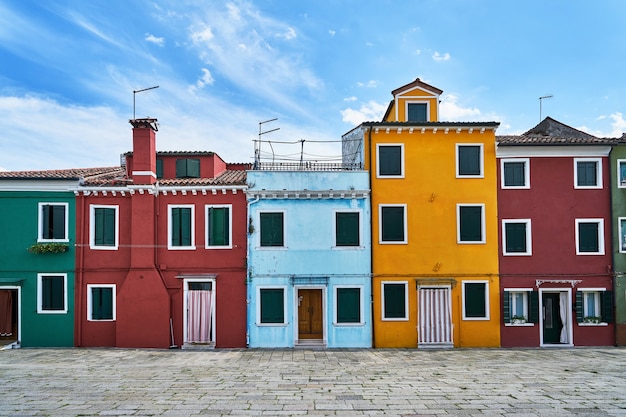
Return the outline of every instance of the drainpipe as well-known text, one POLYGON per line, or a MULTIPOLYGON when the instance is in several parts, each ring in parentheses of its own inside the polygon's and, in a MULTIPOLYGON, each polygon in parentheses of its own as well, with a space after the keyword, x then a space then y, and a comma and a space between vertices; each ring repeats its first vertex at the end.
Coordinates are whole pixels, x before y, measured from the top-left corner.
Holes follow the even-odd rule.
POLYGON ((372 337, 372 347, 375 347, 375 338, 374 319, 375 315, 374 308, 374 280, 373 282, 374 274, 374 266, 373 247, 374 243, 372 238, 374 235, 373 231, 374 227, 373 222, 374 209, 373 204, 372 179, 372 134, 371 136, 372 128, 370 124, 368 131, 368 139, 369 151, 368 158, 369 176, 370 198, 370 274, 370 289, 371 299, 370 301, 371 305, 370 309, 371 313, 372 337))
POLYGON ((83 317, 82 312, 83 293, 84 265, 85 225, 86 220, 84 210, 86 197, 83 193, 82 199, 80 196, 80 191, 78 191, 78 196, 80 200, 80 205, 81 221, 77 223, 77 227, 80 227, 80 231, 77 231, 77 236, 80 236, 80 242, 77 246, 78 270, 77 279, 75 279, 75 285, 77 285, 75 292, 77 299, 74 303, 75 324, 77 322, 76 333, 76 343, 77 347, 82 347, 82 328, 83 326, 82 321, 83 317), (80 304, 77 309, 77 304, 80 304))
MULTIPOLYGON (((249 282, 249 274, 248 269, 250 266, 248 260, 248 247, 250 238, 248 237, 247 241, 246 252, 246 259, 247 259, 246 263, 247 267, 246 274, 246 312, 248 316, 249 305, 250 301, 248 297, 248 291, 250 283, 249 282)), ((258 195, 254 200, 247 201, 247 218, 249 223, 251 219, 250 214, 250 206, 259 202, 260 198, 258 195)), ((246 347, 249 347, 250 341, 250 332, 251 320, 247 319, 246 342, 246 347)), ((246 232, 249 237, 249 228, 246 232)))

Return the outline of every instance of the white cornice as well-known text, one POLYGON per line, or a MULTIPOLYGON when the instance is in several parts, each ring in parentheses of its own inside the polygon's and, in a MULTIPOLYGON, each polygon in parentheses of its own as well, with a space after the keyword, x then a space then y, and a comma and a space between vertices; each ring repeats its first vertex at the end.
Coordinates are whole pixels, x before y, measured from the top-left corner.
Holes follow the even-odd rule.
POLYGON ((505 146, 496 146, 496 158, 521 157, 604 157, 608 156, 611 150, 611 145, 539 145, 535 146, 531 145, 509 145, 505 146))
POLYGON ((250 198, 271 199, 362 199, 367 198, 370 194, 370 190, 249 190, 245 192, 250 198))

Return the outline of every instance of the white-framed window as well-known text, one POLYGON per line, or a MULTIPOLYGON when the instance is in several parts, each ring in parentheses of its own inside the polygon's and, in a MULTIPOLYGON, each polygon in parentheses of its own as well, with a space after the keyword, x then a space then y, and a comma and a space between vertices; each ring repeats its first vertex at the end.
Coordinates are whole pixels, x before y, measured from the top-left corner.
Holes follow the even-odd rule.
POLYGON ((531 221, 530 219, 502 219, 502 247, 504 256, 528 256, 532 255, 532 244, 531 221))
POLYGON ((465 203, 456 205, 457 217, 457 244, 482 244, 486 243, 485 230, 485 204, 463 204, 465 203))
POLYGON ((508 307, 505 302, 504 305, 505 310, 508 309, 505 313, 505 317, 508 316, 508 323, 519 324, 524 324, 530 321, 529 312, 529 295, 533 292, 532 288, 505 288, 504 292, 508 299, 508 307))
POLYGON ((87 284, 87 321, 116 321, 116 284, 87 284))
POLYGON ((335 210, 333 216, 334 248, 344 249, 355 248, 361 248, 361 238, 362 240, 361 210, 335 210))
POLYGON ((406 204, 381 204, 379 207, 379 244, 405 244, 408 242, 407 231, 407 208, 406 204))
POLYGON ((382 301, 382 321, 408 321, 408 281, 381 281, 382 301))
POLYGON ((343 285, 334 286, 334 298, 335 302, 334 309, 334 324, 338 326, 363 325, 364 321, 364 313, 363 290, 363 286, 343 285))
POLYGON ((63 314, 67 313, 68 305, 67 282, 67 274, 47 273, 37 273, 37 312, 41 314, 63 314))
POLYGON ((429 110, 430 105, 428 101, 408 101, 408 99, 405 103, 406 119, 407 122, 428 122, 429 120, 430 108, 429 110))
POLYGON ((38 205, 38 242, 69 242, 68 230, 69 220, 69 203, 64 203, 40 202, 38 205))
POLYGON ((508 158, 506 159, 501 159, 501 189, 530 189, 530 158, 508 158))
POLYGON ((604 325, 613 321, 613 292, 609 291, 605 288, 578 288, 575 295, 576 303, 576 319, 579 324, 588 325, 604 325))
POLYGON ((186 250, 195 249, 195 206, 192 204, 187 204, 183 205, 168 205, 168 249, 173 250, 186 250))
POLYGON ((484 280, 476 280, 474 281, 462 281, 462 288, 463 314, 463 320, 490 320, 489 297, 489 281, 484 280))
POLYGON ((574 158, 574 188, 579 189, 599 189, 603 188, 602 175, 602 158, 574 158))
POLYGON ((119 246, 119 207, 116 205, 96 205, 92 204, 90 207, 90 248, 96 250, 117 250, 119 246))
POLYGON ((578 255, 605 255, 604 236, 604 219, 575 219, 576 253, 578 255))
POLYGON ((257 289, 257 325, 262 326, 283 326, 287 324, 287 302, 286 298, 287 290, 287 286, 259 286, 257 289))
POLYGON ((619 252, 622 253, 626 253, 626 217, 619 217, 618 220, 618 225, 619 247, 619 252))
POLYGON ((617 162, 617 182, 618 188, 626 188, 626 159, 618 159, 617 162))
POLYGON ((404 178, 404 144, 400 143, 387 143, 385 144, 377 144, 376 147, 377 178, 404 178))
POLYGON ((205 205, 205 212, 206 223, 205 232, 205 249, 228 249, 232 248, 232 204, 223 204, 221 205, 205 205))
POLYGON ((483 143, 464 143, 462 144, 456 144, 456 178, 484 178, 484 170, 483 143))
POLYGON ((260 227, 259 238, 259 248, 264 249, 286 249, 287 245, 286 236, 286 212, 281 210, 263 210, 259 212, 259 223, 260 227))

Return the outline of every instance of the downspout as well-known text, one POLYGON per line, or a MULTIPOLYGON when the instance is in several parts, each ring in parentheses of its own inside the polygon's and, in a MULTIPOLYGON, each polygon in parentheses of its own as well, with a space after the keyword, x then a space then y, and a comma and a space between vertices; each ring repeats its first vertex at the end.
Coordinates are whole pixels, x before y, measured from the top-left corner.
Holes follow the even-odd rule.
POLYGON ((372 184, 372 141, 371 137, 372 127, 370 124, 368 131, 368 141, 369 149, 368 160, 369 176, 370 198, 370 290, 371 298, 370 302, 371 304, 370 309, 371 313, 372 333, 372 348, 375 348, 375 335, 374 320, 375 316, 374 307, 374 265, 373 247, 374 243, 372 238, 374 235, 373 230, 374 232, 373 218, 374 214, 372 184))
MULTIPOLYGON (((618 327, 616 311, 616 300, 617 296, 616 285, 616 273, 614 269, 615 263, 615 240, 617 237, 617 246, 619 249, 619 234, 616 235, 614 228, 613 192, 613 188, 615 179, 612 172, 612 159, 611 155, 613 152, 614 148, 612 145, 608 156, 609 162, 609 196, 610 202, 609 210, 610 212, 609 221, 611 233, 611 263, 607 268, 607 273, 610 274, 613 293, 613 318, 612 316, 614 332, 614 345, 617 346, 618 334, 618 327)), ((616 170, 615 174, 619 176, 619 166, 615 160, 616 164, 615 169, 616 170)))
POLYGON ((77 243, 78 272, 77 277, 77 288, 75 288, 75 293, 78 299, 74 302, 76 330, 76 340, 75 340, 77 347, 82 347, 82 326, 83 328, 82 320, 83 316, 80 312, 82 311, 83 293, 84 267, 85 221, 85 202, 86 198, 84 194, 80 198, 80 191, 78 191, 78 196, 80 200, 80 205, 81 221, 77 223, 77 227, 80 227, 80 233, 77 233, 77 236, 80 236, 81 241, 77 243))
MULTIPOLYGON (((250 266, 248 257, 250 241, 250 233, 249 225, 246 232, 248 236, 246 250, 246 308, 246 315, 248 316, 249 307, 250 301, 248 297, 249 292, 250 278, 248 269, 250 266)), ((258 195, 255 199, 247 202, 247 215, 248 225, 251 224, 250 210, 250 206, 257 203, 261 199, 258 195)), ((246 343, 246 347, 249 347, 250 341, 250 332, 251 320, 247 318, 246 343)))

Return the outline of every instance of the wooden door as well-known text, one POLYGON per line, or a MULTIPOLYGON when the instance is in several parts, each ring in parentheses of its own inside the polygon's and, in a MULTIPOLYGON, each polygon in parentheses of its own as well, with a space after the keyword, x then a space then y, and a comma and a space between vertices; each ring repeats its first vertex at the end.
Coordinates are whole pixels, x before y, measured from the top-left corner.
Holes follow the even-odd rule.
POLYGON ((322 299, 322 289, 298 289, 298 339, 323 339, 323 322, 322 299))
POLYGON ((543 293, 542 299, 543 309, 543 344, 556 344, 560 343, 560 334, 563 326, 561 320, 559 310, 560 303, 559 298, 559 293, 543 293))

